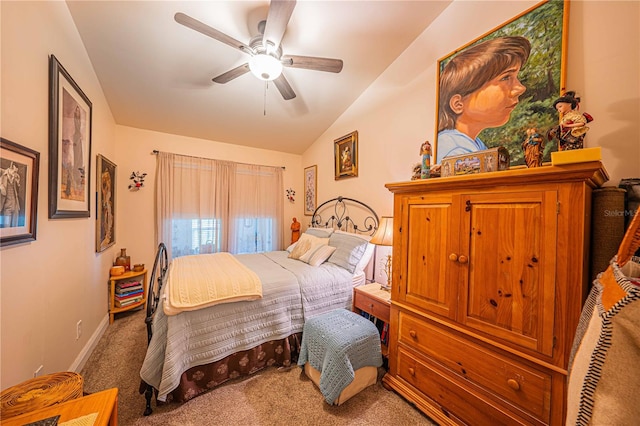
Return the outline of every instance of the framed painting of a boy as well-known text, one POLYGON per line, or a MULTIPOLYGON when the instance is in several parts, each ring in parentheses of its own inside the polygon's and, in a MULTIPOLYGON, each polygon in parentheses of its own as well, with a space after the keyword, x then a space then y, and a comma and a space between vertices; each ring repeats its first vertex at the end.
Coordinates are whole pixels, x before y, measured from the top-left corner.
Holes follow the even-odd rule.
MULTIPOLYGON (((542 134, 557 124, 557 113, 553 105, 554 100, 564 90, 568 1, 550 0, 538 4, 495 29, 446 56, 438 61, 438 81, 435 150, 437 164, 446 156, 464 154, 500 146, 505 147, 509 152, 512 165, 524 165, 524 156, 521 146, 528 129, 535 128, 542 134)), ((557 150, 557 143, 550 143, 545 146, 544 159, 549 160, 551 151, 557 150)))

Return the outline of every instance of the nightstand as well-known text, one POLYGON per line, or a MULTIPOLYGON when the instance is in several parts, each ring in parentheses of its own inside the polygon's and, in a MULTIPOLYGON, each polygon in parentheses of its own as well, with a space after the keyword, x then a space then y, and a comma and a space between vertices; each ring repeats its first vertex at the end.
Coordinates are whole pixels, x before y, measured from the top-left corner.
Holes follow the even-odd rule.
MULTIPOLYGON (((354 288, 354 292, 353 311, 359 314, 366 313, 376 318, 384 323, 381 339, 384 341, 388 341, 388 326, 390 319, 390 300, 391 296, 389 291, 382 289, 380 284, 375 283, 359 286, 354 288)), ((382 354, 386 359, 388 355, 388 346, 381 342, 382 346, 382 354)))
POLYGON ((139 271, 129 271, 119 275, 111 275, 109 279, 109 320, 110 324, 114 322, 114 314, 137 308, 144 305, 146 302, 147 269, 139 271))

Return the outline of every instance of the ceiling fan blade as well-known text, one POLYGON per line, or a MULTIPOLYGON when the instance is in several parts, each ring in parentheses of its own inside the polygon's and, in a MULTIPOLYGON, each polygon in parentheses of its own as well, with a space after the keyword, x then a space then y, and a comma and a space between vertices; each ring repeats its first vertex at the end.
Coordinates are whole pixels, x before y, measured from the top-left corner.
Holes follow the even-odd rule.
POLYGON ((244 43, 241 42, 193 18, 180 12, 175 14, 174 19, 179 23, 185 26, 201 33, 246 53, 251 53, 252 49, 244 43))
POLYGON ((281 58, 283 65, 287 67, 308 69, 313 70, 337 73, 341 72, 343 65, 343 61, 338 59, 325 58, 293 55, 286 55, 281 58))
POLYGON ((245 63, 212 79, 213 82, 221 84, 224 84, 250 71, 248 63, 245 63))
POLYGON ((282 73, 280 76, 273 81, 279 91, 285 100, 290 100, 296 97, 295 93, 286 79, 282 73))
POLYGON ((296 0, 271 0, 263 36, 263 45, 267 46, 267 41, 271 42, 276 50, 281 42, 285 31, 296 4, 296 0))

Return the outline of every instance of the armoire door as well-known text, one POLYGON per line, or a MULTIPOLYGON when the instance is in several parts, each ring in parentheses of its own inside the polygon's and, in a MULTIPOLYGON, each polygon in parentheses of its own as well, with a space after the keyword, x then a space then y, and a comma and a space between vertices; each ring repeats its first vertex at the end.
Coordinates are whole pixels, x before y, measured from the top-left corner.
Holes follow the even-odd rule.
POLYGON ((453 204, 456 197, 449 195, 427 195, 418 197, 405 197, 403 207, 408 213, 404 216, 406 223, 402 224, 402 250, 399 300, 444 317, 455 318, 455 309, 457 298, 455 268, 451 268, 448 258, 449 252, 458 245, 458 229, 453 227, 457 223, 456 216, 460 214, 453 204))
POLYGON ((540 191, 494 192, 463 195, 461 201, 463 207, 461 249, 459 256, 468 256, 468 261, 464 264, 466 273, 460 274, 461 300, 458 320, 466 326, 547 356, 552 356, 554 328, 557 214, 557 190, 540 191))

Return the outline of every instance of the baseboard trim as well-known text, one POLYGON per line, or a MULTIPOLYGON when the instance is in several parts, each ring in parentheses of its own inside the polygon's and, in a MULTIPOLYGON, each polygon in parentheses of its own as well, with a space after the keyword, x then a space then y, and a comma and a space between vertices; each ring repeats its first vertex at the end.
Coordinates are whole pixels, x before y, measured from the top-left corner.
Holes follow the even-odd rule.
POLYGON ((96 330, 76 358, 68 370, 78 373, 83 369, 88 359, 94 350, 103 335, 106 331, 109 324, 109 315, 107 314, 100 323, 96 330))

